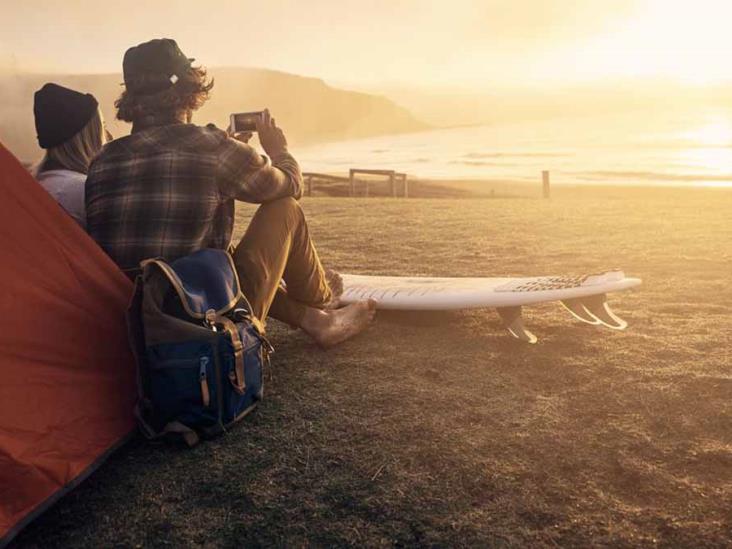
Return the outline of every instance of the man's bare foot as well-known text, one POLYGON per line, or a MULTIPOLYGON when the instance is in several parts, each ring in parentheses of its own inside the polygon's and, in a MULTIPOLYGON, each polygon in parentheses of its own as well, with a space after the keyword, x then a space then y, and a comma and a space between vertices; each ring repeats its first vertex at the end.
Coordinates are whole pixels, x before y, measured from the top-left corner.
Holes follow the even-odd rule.
POLYGON ((325 269, 325 277, 328 285, 331 291, 332 296, 329 302, 325 304, 324 309, 336 309, 340 307, 340 301, 343 291, 343 280, 340 274, 334 270, 330 269, 325 269))
POLYGON ((366 329, 374 319, 376 311, 376 302, 372 300, 355 302, 343 308, 332 310, 323 310, 312 308, 307 309, 300 327, 317 342, 321 347, 326 348, 332 347, 358 334, 366 329))

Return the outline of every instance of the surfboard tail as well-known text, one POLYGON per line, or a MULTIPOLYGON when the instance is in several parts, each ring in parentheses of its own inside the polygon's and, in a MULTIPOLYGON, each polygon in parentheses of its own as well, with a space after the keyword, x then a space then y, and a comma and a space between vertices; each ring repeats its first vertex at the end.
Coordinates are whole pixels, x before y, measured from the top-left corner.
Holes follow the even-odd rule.
POLYGON ((628 327, 628 323, 613 312, 607 302, 606 294, 599 294, 582 298, 562 300, 562 304, 574 317, 583 322, 594 325, 602 325, 615 330, 623 330, 628 327))
POLYGON ((586 308, 581 299, 577 298, 578 299, 567 299, 561 301, 562 305, 579 321, 593 325, 601 325, 600 321, 586 308))

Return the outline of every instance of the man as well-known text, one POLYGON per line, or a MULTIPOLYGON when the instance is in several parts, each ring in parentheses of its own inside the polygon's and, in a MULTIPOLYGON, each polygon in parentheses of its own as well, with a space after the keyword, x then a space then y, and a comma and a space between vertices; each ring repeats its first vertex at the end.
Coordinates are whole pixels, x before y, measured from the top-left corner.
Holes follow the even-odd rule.
POLYGON ((207 100, 213 84, 203 68, 194 67, 172 39, 156 39, 131 48, 125 54, 123 64, 125 90, 115 104, 118 118, 132 123, 132 133, 107 145, 90 166, 86 187, 87 231, 122 269, 133 274, 142 260, 156 256, 171 261, 202 248, 229 248, 234 224, 234 199, 261 204, 233 255, 243 290, 258 317, 264 320, 268 315, 301 328, 323 347, 330 347, 364 330, 375 316, 375 302, 365 301, 336 309, 342 285, 336 274, 329 284, 308 231, 304 215, 297 201, 303 192, 300 168, 288 151, 286 138, 267 110, 256 126, 260 142, 268 158, 213 126, 202 127, 191 124, 191 114, 207 100))

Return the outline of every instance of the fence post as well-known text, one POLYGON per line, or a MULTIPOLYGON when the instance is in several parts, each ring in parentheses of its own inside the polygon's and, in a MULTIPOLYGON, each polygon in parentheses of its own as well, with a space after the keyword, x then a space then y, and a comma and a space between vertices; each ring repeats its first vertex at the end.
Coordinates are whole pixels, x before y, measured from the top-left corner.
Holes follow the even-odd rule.
POLYGON ((542 171, 543 193, 543 198, 546 199, 550 198, 550 172, 546 170, 542 171))
POLYGON ((350 171, 349 169, 350 189, 350 195, 351 197, 355 197, 355 174, 353 169, 351 169, 350 171))
POLYGON ((409 195, 408 190, 408 186, 407 175, 405 174, 403 178, 403 196, 404 198, 408 198, 409 195))
POLYGON ((395 177, 394 173, 391 173, 389 177, 390 177, 390 181, 392 196, 394 198, 396 198, 397 194, 395 177))
POLYGON ((312 176, 307 176, 306 179, 306 196, 312 196, 312 186, 313 188, 312 181, 312 176))

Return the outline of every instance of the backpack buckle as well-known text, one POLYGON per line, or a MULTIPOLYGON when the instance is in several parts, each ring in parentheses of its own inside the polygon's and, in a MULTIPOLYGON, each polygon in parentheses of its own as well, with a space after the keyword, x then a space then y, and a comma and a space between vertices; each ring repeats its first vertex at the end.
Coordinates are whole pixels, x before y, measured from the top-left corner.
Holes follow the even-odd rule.
POLYGON ((212 309, 206 310, 204 321, 204 325, 209 328, 216 333, 218 331, 216 322, 217 318, 216 310, 212 309))
POLYGON ((247 319, 251 317, 251 314, 249 310, 244 308, 234 308, 232 315, 235 321, 242 321, 247 319))

